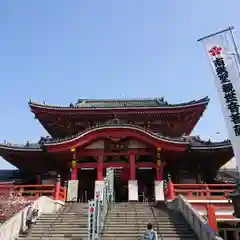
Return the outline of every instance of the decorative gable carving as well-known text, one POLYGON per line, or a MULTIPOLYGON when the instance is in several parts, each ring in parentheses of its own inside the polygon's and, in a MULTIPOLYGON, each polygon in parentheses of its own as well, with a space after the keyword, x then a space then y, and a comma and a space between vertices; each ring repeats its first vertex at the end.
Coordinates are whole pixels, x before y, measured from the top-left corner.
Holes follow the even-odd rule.
POLYGON ((147 148, 147 144, 146 146, 145 144, 138 141, 132 140, 131 141, 130 139, 128 148, 133 149, 143 148, 147 148))
POLYGON ((91 144, 84 149, 104 149, 104 141, 102 140, 98 140, 100 141, 97 141, 91 144))

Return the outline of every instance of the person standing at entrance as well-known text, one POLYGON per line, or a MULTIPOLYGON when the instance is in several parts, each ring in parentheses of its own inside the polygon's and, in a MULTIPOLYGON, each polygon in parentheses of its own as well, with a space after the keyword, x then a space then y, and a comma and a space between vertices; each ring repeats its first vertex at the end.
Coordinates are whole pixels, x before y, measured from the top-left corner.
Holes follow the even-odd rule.
POLYGON ((149 223, 147 225, 147 230, 145 231, 143 240, 158 240, 157 232, 154 230, 153 229, 152 225, 153 224, 149 223))

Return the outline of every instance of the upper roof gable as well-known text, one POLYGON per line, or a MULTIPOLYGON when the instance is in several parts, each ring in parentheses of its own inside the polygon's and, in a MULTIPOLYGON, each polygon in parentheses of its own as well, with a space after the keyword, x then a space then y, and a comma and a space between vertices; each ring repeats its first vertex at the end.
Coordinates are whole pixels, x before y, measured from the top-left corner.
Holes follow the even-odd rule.
POLYGON ((171 104, 164 100, 164 98, 156 98, 148 99, 149 98, 142 99, 78 99, 78 101, 75 105, 71 103, 67 106, 63 106, 51 105, 45 103, 41 104, 30 100, 29 103, 30 107, 36 107, 49 109, 53 108, 64 109, 102 109, 119 108, 117 109, 126 108, 174 108, 189 107, 203 104, 207 105, 210 99, 207 97, 205 97, 198 100, 194 100, 192 101, 175 104, 171 104))

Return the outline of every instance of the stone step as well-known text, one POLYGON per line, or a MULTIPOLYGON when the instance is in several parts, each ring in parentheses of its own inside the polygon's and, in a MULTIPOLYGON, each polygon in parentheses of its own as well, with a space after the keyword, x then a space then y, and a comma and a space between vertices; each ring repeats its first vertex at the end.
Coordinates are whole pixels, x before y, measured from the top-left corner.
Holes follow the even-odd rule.
MULTIPOLYGON (((121 237, 114 236, 116 237, 109 236, 108 236, 101 237, 101 240, 139 240, 139 236, 131 237, 125 237, 119 236, 121 237)), ((79 238, 65 237, 61 237, 63 238, 52 236, 54 237, 47 237, 41 238, 41 239, 42 240, 79 240, 79 238)), ((185 235, 185 238, 179 237, 164 237, 164 240, 198 240, 194 237, 186 237, 185 235)), ((40 239, 39 237, 28 237, 27 240, 40 240, 40 239)), ((88 240, 87 236, 83 236, 85 237, 81 237, 81 240, 88 240)), ((19 240, 26 240, 26 238, 21 238, 20 236, 19 240)))
MULTIPOLYGON (((100 238, 102 239, 100 240, 130 240, 137 239, 137 240, 141 239, 141 236, 131 237, 126 237, 118 236, 120 237, 116 236, 115 237, 109 236, 104 236, 100 238)), ((194 237, 190 236, 185 236, 184 238, 182 237, 178 237, 174 236, 176 237, 164 237, 164 240, 198 240, 194 237)))
POLYGON ((62 219, 58 218, 60 219, 45 218, 38 219, 37 222, 44 222, 42 221, 49 222, 58 222, 67 221, 71 222, 78 221, 84 221, 88 219, 89 218, 84 217, 86 218, 80 218, 74 219, 70 218, 62 219))
POLYGON ((81 211, 78 211, 74 212, 76 211, 72 212, 74 211, 69 212, 59 213, 45 213, 41 215, 43 216, 54 215, 58 216, 59 214, 66 215, 78 215, 82 213, 86 213, 89 211, 83 211, 79 210, 81 211))
POLYGON ((54 218, 63 217, 79 217, 88 215, 88 213, 73 213, 75 214, 69 213, 71 214, 60 214, 62 215, 58 214, 47 214, 41 215, 41 219, 43 217, 50 217, 54 218))
POLYGON ((73 232, 80 231, 82 232, 83 230, 87 232, 88 226, 83 226, 85 225, 80 226, 76 226, 72 227, 69 228, 68 226, 64 225, 65 226, 57 227, 51 227, 53 228, 46 226, 42 226, 37 228, 33 228, 32 231, 33 232, 46 231, 44 232, 54 231, 58 231, 60 232, 65 231, 69 231, 73 232))
MULTIPOLYGON (((147 225, 149 222, 148 220, 138 221, 136 219, 132 221, 109 221, 109 219, 107 219, 106 222, 106 224, 111 225, 122 226, 126 226, 126 222, 129 224, 127 225, 135 224, 147 226, 147 225)), ((170 221, 171 222, 163 222, 160 224, 153 219, 150 219, 150 223, 153 225, 166 226, 188 226, 187 224, 179 222, 180 223, 174 223, 170 221)))
MULTIPOLYGON (((65 222, 55 224, 54 222, 53 226, 57 226, 61 227, 68 226, 66 227, 75 226, 80 226, 88 224, 87 221, 84 221, 80 222, 72 222, 74 223, 65 222)), ((45 222, 41 223, 37 222, 36 226, 35 224, 33 228, 42 226, 45 227, 49 226, 50 227, 52 223, 51 221, 51 223, 45 222)))
POLYGON ((29 237, 26 239, 27 238, 23 237, 24 238, 20 237, 17 239, 19 240, 88 240, 88 237, 86 236, 81 236, 81 238, 77 237, 57 237, 53 236, 51 237, 43 237, 45 238, 37 237, 29 237))
MULTIPOLYGON (((136 233, 145 234, 143 233, 147 230, 143 228, 141 229, 136 228, 128 229, 120 229, 114 228, 116 229, 106 229, 105 235, 106 234, 113 234, 115 233, 116 235, 121 234, 126 234, 136 233)), ((158 230, 157 232, 161 233, 162 235, 169 234, 188 234, 193 235, 193 232, 189 229, 184 230, 172 229, 167 229, 163 230, 158 230)))
POLYGON ((41 218, 46 218, 50 217, 52 218, 67 217, 77 217, 88 216, 88 213, 80 213, 76 214, 77 213, 73 214, 64 214, 60 215, 54 214, 50 215, 52 214, 45 215, 41 215, 41 218))
MULTIPOLYGON (((140 220, 142 219, 144 220, 149 219, 153 219, 153 216, 121 216, 117 217, 116 215, 116 217, 108 216, 108 219, 113 220, 118 220, 131 219, 129 220, 136 219, 140 220)), ((166 219, 162 219, 165 221, 169 220, 170 218, 166 219)))
POLYGON ((64 228, 62 229, 48 229, 50 230, 42 229, 34 229, 31 231, 31 235, 40 234, 40 232, 43 236, 43 232, 44 233, 50 232, 52 234, 61 233, 61 234, 65 233, 69 234, 84 233, 84 234, 88 232, 87 228, 83 228, 73 229, 64 228))
MULTIPOLYGON (((68 238, 72 238, 73 239, 75 237, 79 239, 79 237, 85 237, 83 236, 87 237, 88 236, 87 231, 86 232, 78 233, 65 233, 51 232, 51 234, 45 233, 45 236, 43 232, 35 233, 30 233, 32 234, 28 237, 38 237, 40 239, 42 239, 42 237, 48 237, 48 238, 53 237, 66 238, 64 237, 68 238)), ((26 238, 28 239, 30 238, 26 238)))
POLYGON ((143 238, 142 237, 146 229, 146 226, 149 221, 153 224, 153 228, 159 232, 158 234, 164 236, 164 240, 170 239, 174 240, 179 239, 186 239, 197 240, 191 228, 187 224, 180 214, 167 209, 163 206, 160 210, 153 207, 152 210, 149 205, 145 204, 138 204, 138 208, 135 203, 129 204, 123 203, 121 204, 116 204, 115 208, 112 209, 107 218, 105 228, 104 234, 101 239, 126 239, 126 240, 143 238))
POLYGON ((75 220, 84 219, 88 219, 88 217, 86 216, 82 216, 84 217, 68 217, 56 218, 46 217, 37 219, 40 221, 45 220, 58 221, 65 220, 63 221, 68 220, 75 220))
MULTIPOLYGON (((133 216, 137 216, 135 215, 142 216, 147 216, 145 215, 149 216, 151 215, 152 217, 152 213, 144 213, 134 212, 136 213, 132 212, 110 212, 109 215, 112 216, 126 216, 124 215, 133 216)), ((164 216, 162 217, 167 217, 168 215, 164 216)))
MULTIPOLYGON (((107 238, 112 237, 116 237, 116 235, 118 238, 122 237, 120 238, 126 237, 124 238, 129 237, 141 237, 144 235, 141 233, 117 233, 117 236, 116 234, 116 233, 110 234, 112 233, 105 233, 102 237, 102 238, 109 237, 107 238)), ((168 238, 166 237, 171 237, 175 239, 178 238, 184 239, 189 237, 194 238, 194 234, 186 234, 170 233, 164 233, 161 235, 164 240, 168 238)))
POLYGON ((77 237, 59 237, 54 236, 50 237, 43 237, 45 238, 37 237, 28 237, 27 239, 24 237, 19 237, 18 240, 88 240, 88 237, 86 236, 81 236, 81 238, 77 237))
POLYGON ((57 225, 69 225, 67 226, 72 225, 82 225, 88 222, 86 221, 88 220, 82 221, 84 220, 81 220, 72 222, 70 221, 56 222, 48 221, 50 222, 45 221, 41 222, 37 222, 35 225, 37 226, 42 225, 46 226, 57 225))
MULTIPOLYGON (((118 228, 125 229, 136 228, 136 227, 140 228, 144 228, 146 231, 146 225, 140 224, 142 225, 137 224, 127 225, 128 226, 124 225, 116 225, 118 224, 112 225, 113 224, 109 225, 107 224, 105 225, 106 229, 111 229, 115 228, 114 229, 118 228)), ((153 224, 153 228, 155 229, 164 230, 172 229, 187 230, 191 229, 187 226, 177 226, 177 227, 173 225, 163 225, 163 226, 161 225, 157 227, 156 224, 153 224)))

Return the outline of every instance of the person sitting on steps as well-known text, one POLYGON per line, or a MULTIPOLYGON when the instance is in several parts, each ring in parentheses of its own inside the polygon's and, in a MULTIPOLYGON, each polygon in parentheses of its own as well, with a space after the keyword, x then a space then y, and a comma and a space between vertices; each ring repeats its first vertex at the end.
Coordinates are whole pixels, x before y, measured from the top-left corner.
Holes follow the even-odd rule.
POLYGON ((157 232, 153 229, 152 224, 149 222, 147 225, 147 229, 145 233, 144 234, 144 238, 142 239, 147 240, 158 240, 157 232))

